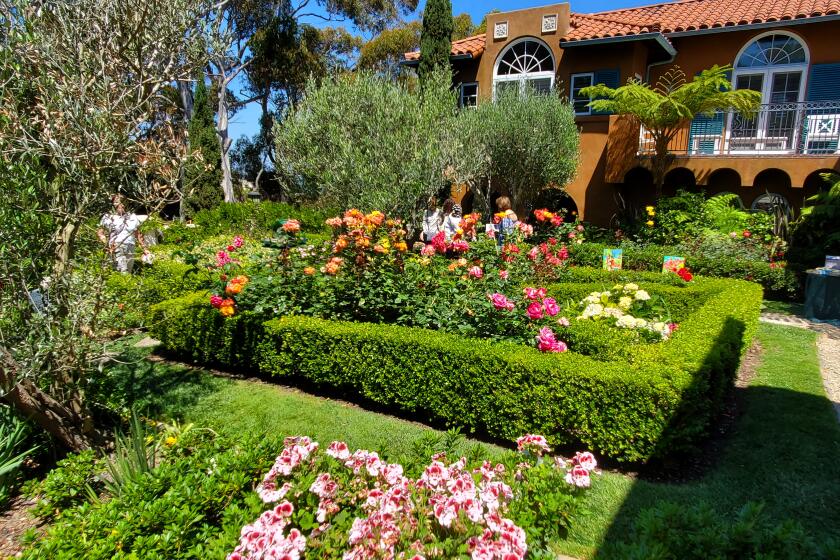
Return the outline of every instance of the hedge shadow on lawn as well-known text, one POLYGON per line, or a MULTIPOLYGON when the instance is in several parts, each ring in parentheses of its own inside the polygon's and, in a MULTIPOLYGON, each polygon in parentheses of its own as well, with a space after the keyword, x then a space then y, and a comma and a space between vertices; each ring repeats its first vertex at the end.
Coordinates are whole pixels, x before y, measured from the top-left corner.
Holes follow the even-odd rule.
MULTIPOLYGON (((698 479, 682 484, 655 482, 641 478, 636 480, 614 517, 594 557, 606 560, 626 558, 627 550, 615 548, 616 543, 634 542, 632 530, 642 511, 661 508, 666 503, 675 504, 685 512, 696 512, 698 507, 711 506, 722 525, 733 522, 740 510, 749 502, 763 504, 763 519, 771 529, 788 520, 801 524, 807 534, 821 546, 828 541, 840 542, 840 467, 837 460, 840 449, 840 430, 836 425, 832 406, 825 397, 779 387, 760 385, 734 388, 734 397, 743 407, 718 451, 720 455, 714 465, 698 479)), ((702 542, 714 527, 698 526, 693 537, 702 542)), ((760 533, 757 528, 752 539, 767 541, 769 533, 760 533)), ((684 534, 680 538, 687 541, 688 535, 684 534)), ((726 543, 732 548, 734 541, 726 543)))

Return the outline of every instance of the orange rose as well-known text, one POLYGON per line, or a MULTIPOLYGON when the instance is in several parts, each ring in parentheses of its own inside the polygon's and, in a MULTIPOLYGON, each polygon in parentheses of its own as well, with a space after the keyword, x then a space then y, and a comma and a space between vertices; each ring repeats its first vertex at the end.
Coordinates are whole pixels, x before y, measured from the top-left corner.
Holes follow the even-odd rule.
POLYGON ((223 306, 219 308, 220 313, 225 317, 229 317, 235 314, 235 310, 233 306, 223 306))
POLYGON ((402 241, 395 244, 395 246, 396 250, 400 252, 406 252, 408 248, 406 243, 402 241))
POLYGON ((316 271, 314 267, 308 266, 303 269, 303 273, 306 275, 310 276, 314 275, 316 271))
POLYGON ((234 295, 239 294, 242 290, 244 286, 242 283, 236 282, 231 282, 226 285, 225 292, 228 295, 234 295))

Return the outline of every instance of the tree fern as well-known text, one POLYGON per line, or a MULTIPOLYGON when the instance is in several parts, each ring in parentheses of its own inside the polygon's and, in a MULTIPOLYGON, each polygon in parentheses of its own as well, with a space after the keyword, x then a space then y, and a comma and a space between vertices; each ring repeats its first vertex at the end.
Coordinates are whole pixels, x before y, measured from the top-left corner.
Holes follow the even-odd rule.
POLYGON ((709 198, 704 203, 704 210, 709 222, 709 227, 721 233, 743 230, 746 224, 748 217, 748 213, 736 207, 735 202, 739 197, 735 194, 728 193, 709 198))

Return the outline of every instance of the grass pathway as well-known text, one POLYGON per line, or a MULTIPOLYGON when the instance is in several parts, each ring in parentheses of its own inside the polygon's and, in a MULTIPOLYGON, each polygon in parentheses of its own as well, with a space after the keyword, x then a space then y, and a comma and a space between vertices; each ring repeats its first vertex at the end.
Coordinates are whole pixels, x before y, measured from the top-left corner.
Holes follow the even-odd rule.
MULTIPOLYGON (((673 484, 637 480, 618 473, 604 473, 590 494, 590 514, 580 519, 567 540, 557 543, 554 551, 582 558, 595 557, 604 543, 623 538, 641 510, 667 501, 688 506, 706 501, 722 515, 734 515, 747 501, 764 501, 766 517, 776 522, 794 517, 819 539, 840 538, 840 427, 822 386, 813 331, 762 323, 758 337, 765 352, 752 383, 742 391, 743 412, 714 467, 700 479, 689 483, 673 484)), ((319 398, 290 389, 257 382, 224 380, 196 370, 159 365, 131 381, 138 405, 163 416, 176 417, 232 435, 246 432, 292 434, 308 434, 321 441, 346 440, 350 446, 376 449, 395 457, 409 452, 414 441, 431 430, 426 426, 371 412, 339 401, 319 398)), ((497 447, 485 445, 491 455, 500 451, 497 447)))

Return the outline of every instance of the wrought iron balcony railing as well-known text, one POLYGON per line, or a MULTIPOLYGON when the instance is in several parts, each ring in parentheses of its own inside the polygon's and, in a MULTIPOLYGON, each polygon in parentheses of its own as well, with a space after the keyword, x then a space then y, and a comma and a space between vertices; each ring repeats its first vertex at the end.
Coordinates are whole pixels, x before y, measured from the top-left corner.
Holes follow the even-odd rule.
MULTIPOLYGON (((745 117, 733 111, 719 112, 712 116, 701 116, 693 120, 690 125, 681 130, 672 141, 669 149, 672 154, 697 156, 738 155, 759 155, 763 156, 782 155, 827 155, 840 154, 840 100, 833 101, 763 104, 756 113, 749 117, 745 117)), ((654 145, 649 133, 643 127, 640 134, 639 155, 649 155, 654 153, 654 145)))

